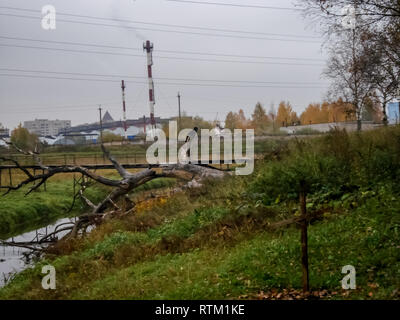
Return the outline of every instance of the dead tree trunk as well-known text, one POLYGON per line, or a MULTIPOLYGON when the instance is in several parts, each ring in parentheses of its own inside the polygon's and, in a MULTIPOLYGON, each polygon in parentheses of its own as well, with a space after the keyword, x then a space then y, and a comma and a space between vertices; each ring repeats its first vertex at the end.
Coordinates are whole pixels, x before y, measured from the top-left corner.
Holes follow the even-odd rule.
POLYGON ((175 164, 162 166, 158 173, 155 169, 149 168, 137 173, 130 173, 116 160, 112 157, 108 150, 102 145, 101 146, 104 156, 111 162, 121 178, 120 180, 106 178, 95 173, 86 168, 75 165, 66 165, 54 167, 48 167, 42 164, 38 151, 25 151, 20 149, 10 142, 4 141, 21 153, 32 156, 42 170, 41 174, 31 173, 26 169, 17 161, 0 155, 0 160, 13 162, 17 168, 25 174, 26 178, 17 185, 4 186, 0 185, 0 189, 6 190, 5 195, 13 191, 20 189, 25 186, 31 185, 26 194, 27 195, 36 190, 54 175, 62 173, 78 173, 99 183, 114 189, 101 202, 96 205, 84 196, 84 191, 86 187, 84 181, 79 192, 80 196, 92 210, 91 212, 80 216, 74 227, 72 227, 71 235, 76 236, 81 229, 85 229, 99 219, 103 217, 104 212, 110 207, 120 210, 116 204, 119 199, 129 193, 136 188, 151 180, 162 177, 170 177, 179 179, 189 181, 188 186, 193 187, 201 186, 201 181, 206 178, 221 178, 230 173, 228 173, 217 169, 189 164, 175 164))

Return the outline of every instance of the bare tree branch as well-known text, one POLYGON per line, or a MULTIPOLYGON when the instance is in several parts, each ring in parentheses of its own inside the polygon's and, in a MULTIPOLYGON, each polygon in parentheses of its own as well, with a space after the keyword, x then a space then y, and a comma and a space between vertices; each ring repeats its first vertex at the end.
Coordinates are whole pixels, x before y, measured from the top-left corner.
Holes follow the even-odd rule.
POLYGON ((111 155, 109 151, 104 147, 103 142, 101 145, 101 148, 103 152, 109 160, 114 166, 122 178, 128 178, 132 175, 127 170, 123 168, 123 166, 118 163, 111 155))

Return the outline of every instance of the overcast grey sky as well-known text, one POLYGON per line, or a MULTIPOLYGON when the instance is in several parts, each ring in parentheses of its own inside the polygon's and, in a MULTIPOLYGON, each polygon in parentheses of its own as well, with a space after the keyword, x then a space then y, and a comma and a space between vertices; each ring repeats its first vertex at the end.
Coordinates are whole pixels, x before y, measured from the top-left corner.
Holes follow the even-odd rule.
MULTIPOLYGON (((0 102, 0 122, 11 128, 26 120, 38 118, 72 120, 73 125, 97 121, 98 117, 98 105, 109 111, 116 120, 122 118, 120 80, 125 79, 127 83, 126 95, 128 119, 149 114, 146 57, 142 49, 143 41, 149 38, 154 44, 155 112, 156 116, 168 117, 177 115, 177 91, 182 93, 182 109, 190 115, 198 115, 210 120, 224 120, 227 112, 244 109, 246 116, 250 116, 257 101, 262 102, 268 111, 271 103, 277 104, 282 100, 289 100, 297 112, 301 112, 310 102, 320 102, 324 95, 326 84, 320 76, 325 64, 325 58, 321 49, 322 41, 298 11, 260 8, 208 5, 161 0, 0 0, 0 102), (41 7, 48 4, 54 5, 57 11, 57 30, 46 31, 41 28, 41 7), (172 25, 244 31, 240 33, 166 26, 172 25), (135 48, 135 50, 65 44, 65 42, 82 43, 103 46, 135 48), (67 16, 62 14, 68 14, 107 18, 112 20, 102 20, 85 17, 67 16), (184 51, 223 55, 183 54, 184 51), (51 79, 51 77, 88 79, 82 80, 51 79), (53 41, 53 43, 21 40, 22 39, 53 41), (30 9, 36 11, 22 11, 4 7, 30 9), (114 19, 132 20, 140 23, 121 22, 114 19), (270 57, 274 59, 249 58, 248 56, 270 57), (54 72, 50 73, 26 72, 36 70, 54 72), (32 47, 54 48, 60 50, 37 49, 32 47), (88 51, 107 52, 112 54, 89 53, 88 51), (127 76, 134 77, 106 77, 105 75, 127 76), (59 20, 80 21, 84 23, 65 22, 59 20), (219 80, 223 82, 208 82, 199 80, 219 80), (168 80, 159 78, 192 80, 168 80), (102 76, 87 76, 95 73, 102 76)), ((212 2, 294 8, 291 0, 216 0, 212 2)))

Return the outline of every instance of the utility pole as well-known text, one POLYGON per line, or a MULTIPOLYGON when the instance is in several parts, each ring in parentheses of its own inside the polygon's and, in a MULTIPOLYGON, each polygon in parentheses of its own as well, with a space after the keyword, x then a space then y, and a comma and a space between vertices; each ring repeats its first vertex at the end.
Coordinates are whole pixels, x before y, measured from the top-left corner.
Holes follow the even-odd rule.
POLYGON ((178 132, 179 132, 181 128, 180 129, 181 123, 181 98, 180 93, 179 91, 177 96, 178 98, 178 108, 179 112, 178 125, 178 132))
POLYGON ((100 127, 100 138, 102 144, 103 141, 103 137, 102 133, 103 129, 102 124, 102 109, 100 104, 98 109, 99 111, 100 127))
POLYGON ((121 86, 122 90, 122 94, 123 110, 123 114, 124 128, 124 132, 125 140, 127 140, 127 124, 126 111, 125 94, 125 84, 123 79, 122 82, 121 86))

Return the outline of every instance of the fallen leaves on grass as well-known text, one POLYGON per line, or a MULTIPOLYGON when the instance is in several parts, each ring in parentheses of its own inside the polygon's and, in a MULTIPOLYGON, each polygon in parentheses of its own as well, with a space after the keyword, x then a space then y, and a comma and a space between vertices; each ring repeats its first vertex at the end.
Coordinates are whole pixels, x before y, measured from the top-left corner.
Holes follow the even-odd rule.
POLYGON ((338 292, 330 292, 327 290, 314 291, 305 293, 303 291, 295 289, 285 289, 281 290, 273 290, 266 292, 262 291, 257 294, 253 296, 245 295, 239 296, 239 299, 244 299, 265 300, 306 300, 325 299, 329 299, 338 294, 338 292))

